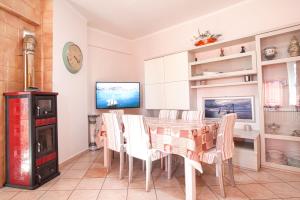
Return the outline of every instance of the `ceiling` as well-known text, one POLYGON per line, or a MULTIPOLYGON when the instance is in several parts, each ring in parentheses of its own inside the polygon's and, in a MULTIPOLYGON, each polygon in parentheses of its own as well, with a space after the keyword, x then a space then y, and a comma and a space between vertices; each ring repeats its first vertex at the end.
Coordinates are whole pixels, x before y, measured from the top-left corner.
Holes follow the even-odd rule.
POLYGON ((87 18, 89 27, 93 27, 112 34, 129 39, 136 39, 169 27, 210 13, 243 1, 244 0, 69 0, 74 7, 84 16, 87 18))

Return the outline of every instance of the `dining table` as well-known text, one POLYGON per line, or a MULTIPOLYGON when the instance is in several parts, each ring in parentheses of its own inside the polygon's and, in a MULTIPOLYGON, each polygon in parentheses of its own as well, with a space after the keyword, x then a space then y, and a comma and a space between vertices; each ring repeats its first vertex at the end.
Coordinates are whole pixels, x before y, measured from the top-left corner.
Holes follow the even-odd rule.
POLYGON ((174 120, 166 119, 162 119, 150 117, 144 117, 146 128, 150 137, 151 148, 167 153, 181 156, 184 158, 185 176, 185 190, 186 200, 196 200, 196 187, 195 168, 202 173, 203 172, 202 167, 200 162, 201 158, 208 149, 214 148, 216 144, 217 132, 219 126, 217 122, 210 121, 196 120, 195 121, 178 119, 174 120))
MULTIPOLYGON (((186 200, 196 200, 196 185, 195 168, 202 173, 203 172, 200 160, 206 151, 215 147, 216 143, 218 127, 219 127, 218 122, 199 120, 186 120, 178 119, 174 120, 166 119, 162 119, 154 117, 144 117, 144 121, 147 134, 148 132, 151 148, 165 153, 178 155, 184 158, 185 178, 185 188, 186 200)), ((104 153, 106 150, 106 137, 105 126, 102 125, 99 132, 98 137, 104 139, 104 153)), ((106 162, 107 158, 103 160, 106 162)))

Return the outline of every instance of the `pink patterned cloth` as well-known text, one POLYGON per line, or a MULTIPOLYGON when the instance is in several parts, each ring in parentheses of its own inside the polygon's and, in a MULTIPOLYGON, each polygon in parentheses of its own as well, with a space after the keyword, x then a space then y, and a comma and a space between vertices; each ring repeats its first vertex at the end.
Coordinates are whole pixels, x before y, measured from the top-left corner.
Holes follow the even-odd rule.
POLYGON ((264 83, 264 89, 265 103, 264 101, 265 106, 269 106, 273 107, 278 106, 282 106, 283 102, 283 85, 281 81, 267 81, 265 82, 264 83))
POLYGON ((146 125, 149 131, 150 135, 151 144, 153 149, 157 149, 164 152, 169 153, 180 155, 184 157, 188 157, 190 159, 198 162, 202 161, 204 154, 208 151, 216 146, 216 142, 218 129, 218 123, 205 123, 201 121, 170 120, 153 118, 145 118, 146 125))

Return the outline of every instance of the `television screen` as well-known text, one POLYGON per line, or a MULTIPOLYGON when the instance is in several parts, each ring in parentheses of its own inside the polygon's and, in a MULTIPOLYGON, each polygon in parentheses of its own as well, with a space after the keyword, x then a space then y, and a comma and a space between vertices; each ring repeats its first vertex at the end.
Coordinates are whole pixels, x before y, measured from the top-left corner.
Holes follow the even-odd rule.
POLYGON ((254 110, 253 97, 226 97, 224 98, 205 98, 204 101, 204 115, 206 119, 211 119, 220 118, 224 115, 230 113, 236 113, 237 115, 237 119, 241 121, 253 121, 254 119, 254 110))
POLYGON ((140 106, 140 83, 138 82, 97 82, 96 85, 96 108, 99 109, 110 109, 131 108, 139 108, 140 106))

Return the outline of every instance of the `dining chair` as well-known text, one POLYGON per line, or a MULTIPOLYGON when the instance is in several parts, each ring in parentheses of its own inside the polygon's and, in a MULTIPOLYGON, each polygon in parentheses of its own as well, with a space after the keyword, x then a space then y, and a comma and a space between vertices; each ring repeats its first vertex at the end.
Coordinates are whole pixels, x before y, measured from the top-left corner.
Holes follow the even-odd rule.
POLYGON ((232 186, 235 186, 233 171, 232 159, 234 147, 233 135, 234 131, 235 122, 237 117, 236 113, 230 113, 232 114, 227 114, 223 116, 219 127, 218 132, 216 144, 216 147, 209 150, 203 153, 200 157, 200 161, 209 164, 215 164, 216 166, 216 176, 218 177, 220 186, 220 192, 222 197, 225 197, 224 183, 223 176, 224 172, 223 169, 223 165, 227 160, 229 174, 232 186))
MULTIPOLYGON (((159 115, 159 119, 165 119, 176 120, 178 115, 178 111, 176 110, 160 110, 159 115)), ((171 175, 172 171, 171 167, 172 165, 172 154, 168 154, 168 156, 169 157, 165 158, 165 165, 164 162, 164 158, 161 159, 161 168, 163 169, 164 165, 165 167, 165 171, 168 172, 168 179, 171 179, 171 175)))
POLYGON ((125 135, 127 143, 126 146, 126 151, 129 157, 129 183, 133 182, 132 181, 133 175, 133 158, 141 159, 146 162, 146 191, 149 191, 150 184, 151 178, 151 174, 152 162, 161 158, 161 156, 166 156, 159 151, 155 150, 151 148, 150 139, 150 135, 146 131, 145 125, 144 123, 144 119, 142 115, 123 115, 122 117, 125 129, 124 135, 125 135))
POLYGON ((176 110, 160 110, 159 115, 159 119, 172 119, 170 120, 175 119, 173 120, 177 119, 178 113, 178 111, 176 110))
POLYGON ((182 113, 182 117, 180 117, 184 120, 188 120, 186 121, 191 120, 201 120, 202 118, 202 111, 198 110, 196 111, 183 111, 182 113))
POLYGON ((107 166, 108 172, 111 168, 111 162, 112 152, 110 151, 114 151, 119 152, 120 156, 120 169, 119 178, 121 179, 123 178, 124 160, 124 153, 126 149, 125 149, 123 133, 122 134, 122 129, 120 121, 119 121, 116 113, 103 113, 102 115, 104 124, 106 129, 107 139, 105 143, 106 147, 103 148, 108 152, 104 153, 107 155, 105 155, 107 159, 107 166))

